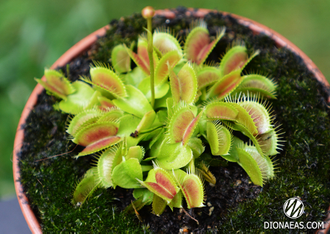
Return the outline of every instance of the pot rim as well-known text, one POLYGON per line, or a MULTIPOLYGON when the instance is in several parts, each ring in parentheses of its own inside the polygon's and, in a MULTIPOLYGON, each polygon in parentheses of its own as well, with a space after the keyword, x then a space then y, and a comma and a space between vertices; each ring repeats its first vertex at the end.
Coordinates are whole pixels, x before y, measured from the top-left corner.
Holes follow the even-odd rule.
MULTIPOLYGON (((36 217, 29 204, 29 202, 23 190, 22 184, 20 182, 20 177, 19 160, 17 156, 23 143, 24 137, 24 131, 23 127, 26 119, 36 103, 37 103, 38 95, 45 89, 39 84, 37 84, 30 96, 22 112, 18 125, 14 142, 13 159, 13 173, 16 193, 20 207, 27 223, 32 233, 42 233, 40 225, 36 217)), ((217 10, 201 9, 196 10, 192 8, 188 8, 186 14, 188 15, 192 15, 198 18, 202 18, 207 14, 212 12, 215 13, 219 12, 225 15, 229 15, 238 20, 238 23, 246 26, 253 31, 254 34, 258 34, 263 33, 275 41, 275 44, 280 48, 285 47, 302 58, 307 67, 314 75, 316 79, 328 87, 330 86, 328 82, 322 73, 308 56, 295 45, 287 39, 275 31, 253 20, 234 14, 217 10)), ((58 67, 63 66, 90 48, 92 44, 96 42, 98 38, 105 35, 110 26, 106 25, 81 40, 64 53, 50 68, 54 69, 58 67)), ((163 16, 169 19, 173 19, 175 16, 174 10, 167 9, 162 10, 156 10, 156 15, 163 16)), ((330 102, 330 96, 327 101, 330 102)))

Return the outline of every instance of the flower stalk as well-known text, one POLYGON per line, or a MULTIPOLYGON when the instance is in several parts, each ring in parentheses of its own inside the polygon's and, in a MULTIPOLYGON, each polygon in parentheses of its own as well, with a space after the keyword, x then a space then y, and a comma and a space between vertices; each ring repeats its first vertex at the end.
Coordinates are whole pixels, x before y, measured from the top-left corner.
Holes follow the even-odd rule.
POLYGON ((154 107, 155 98, 154 71, 153 51, 153 44, 152 25, 152 17, 154 16, 155 12, 153 8, 149 6, 147 7, 145 7, 142 11, 142 15, 147 21, 147 26, 148 44, 148 48, 147 48, 149 60, 150 68, 150 78, 151 96, 151 106, 154 107))

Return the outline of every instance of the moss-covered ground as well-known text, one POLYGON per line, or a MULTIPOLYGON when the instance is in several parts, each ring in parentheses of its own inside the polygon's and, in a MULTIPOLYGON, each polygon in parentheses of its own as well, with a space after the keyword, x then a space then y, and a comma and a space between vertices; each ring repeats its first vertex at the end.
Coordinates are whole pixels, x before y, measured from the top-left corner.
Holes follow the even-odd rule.
MULTIPOLYGON (((286 199, 299 195, 305 206, 305 213, 296 222, 320 221, 324 220, 330 199, 329 173, 330 163, 330 132, 329 109, 326 102, 329 93, 312 75, 297 56, 284 48, 278 49, 270 39, 262 35, 256 36, 248 29, 239 25, 230 17, 224 17, 220 14, 212 14, 205 18, 211 34, 215 34, 216 28, 223 25, 227 27, 226 35, 219 43, 208 60, 217 60, 231 42, 236 39, 244 40, 250 52, 258 48, 262 52, 246 67, 245 72, 257 71, 270 76, 278 83, 277 100, 272 101, 276 120, 284 133, 282 137, 286 140, 282 153, 276 156, 277 164, 276 177, 265 185, 257 198, 248 200, 229 209, 226 216, 217 217, 220 233, 235 233, 239 230, 244 233, 257 233, 261 232, 288 233, 288 230, 264 230, 263 221, 292 221, 283 214, 282 207, 286 199)), ((28 197, 45 233, 73 232, 86 233, 141 233, 150 231, 147 226, 138 222, 136 217, 120 213, 120 199, 124 200, 125 193, 113 193, 111 189, 99 189, 80 209, 71 204, 73 189, 79 178, 89 167, 94 157, 82 157, 77 160, 72 158, 79 150, 69 140, 65 130, 68 116, 53 110, 52 104, 57 100, 42 93, 36 107, 31 113, 25 126, 25 142, 20 155, 21 179, 28 197)), ((70 64, 70 79, 77 79, 79 75, 88 73, 88 65, 92 58, 107 63, 112 47, 119 43, 132 43, 143 30, 144 21, 139 14, 120 21, 111 21, 112 28, 105 37, 100 39, 91 52, 76 60, 70 64)), ((183 37, 187 33, 183 29, 189 26, 191 18, 183 18, 179 11, 177 20, 165 21, 165 18, 157 17, 154 22, 155 26, 163 25, 167 22, 167 26, 183 37)))

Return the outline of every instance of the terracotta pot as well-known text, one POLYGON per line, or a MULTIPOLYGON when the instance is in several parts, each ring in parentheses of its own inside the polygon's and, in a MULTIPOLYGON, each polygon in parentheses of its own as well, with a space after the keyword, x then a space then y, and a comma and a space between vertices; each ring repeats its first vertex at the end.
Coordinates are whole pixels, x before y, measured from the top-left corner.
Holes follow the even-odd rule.
MULTIPOLYGON (((39 94, 43 91, 43 87, 39 84, 36 85, 23 110, 18 126, 14 143, 13 160, 13 170, 15 186, 17 197, 24 216, 30 229, 34 233, 42 233, 40 225, 38 221, 30 207, 29 202, 23 191, 22 185, 20 182, 20 170, 18 166, 19 160, 17 156, 24 139, 24 132, 21 126, 24 124, 26 119, 36 103, 39 94)), ((326 86, 330 86, 324 76, 310 58, 291 42, 278 33, 263 25, 254 21, 241 16, 236 15, 224 12, 220 12, 225 15, 230 15, 238 20, 239 23, 248 27, 256 34, 263 33, 273 39, 278 47, 286 47, 301 57, 310 71, 314 74, 317 79, 326 86)), ((63 66, 71 61, 76 57, 80 55, 85 51, 89 49, 93 43, 95 43, 98 37, 104 35, 109 26, 105 26, 84 38, 72 47, 59 58, 51 67, 52 69, 63 66)), ((203 9, 195 10, 192 8, 188 8, 187 15, 192 15, 196 17, 202 18, 207 14, 211 12, 218 12, 214 10, 203 9)), ((167 10, 157 10, 155 14, 171 19, 175 17, 175 13, 171 10, 165 9, 167 10)), ((326 233, 329 228, 330 230, 330 223, 326 223, 326 230, 318 231, 318 233, 326 233)), ((330 220, 330 213, 327 219, 330 220)), ((330 102, 330 96, 327 101, 330 102)))
MULTIPOLYGON (((34 233, 42 233, 39 223, 33 212, 30 207, 28 200, 23 191, 22 185, 19 180, 20 176, 20 170, 18 166, 19 160, 17 156, 20 150, 24 137, 24 132, 21 127, 24 123, 30 112, 33 108, 37 101, 38 95, 45 89, 38 83, 35 88, 31 94, 24 108, 19 121, 14 143, 13 162, 13 173, 17 198, 24 216, 30 229, 34 233)), ((104 35, 109 26, 105 26, 89 35, 77 43, 62 55, 50 68, 54 69, 60 66, 63 66, 90 48, 93 43, 97 40, 98 36, 104 35)))

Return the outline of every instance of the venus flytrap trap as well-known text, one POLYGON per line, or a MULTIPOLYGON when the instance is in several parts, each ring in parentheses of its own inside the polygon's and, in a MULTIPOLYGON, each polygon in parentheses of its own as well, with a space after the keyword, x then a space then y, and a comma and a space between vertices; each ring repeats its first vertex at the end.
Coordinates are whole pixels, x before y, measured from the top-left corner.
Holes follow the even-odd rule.
POLYGON ((276 84, 266 77, 258 74, 242 75, 243 68, 257 55, 258 51, 249 56, 243 43, 237 43, 227 50, 219 65, 206 65, 205 61, 225 32, 225 28, 221 28, 214 39, 211 39, 205 22, 199 21, 192 26, 182 48, 179 41, 165 29, 157 29, 152 33, 151 20, 155 11, 149 7, 143 10, 142 14, 147 21, 147 38, 144 34, 138 39, 136 53, 133 46, 119 45, 113 48, 111 55, 112 67, 94 62, 90 70, 90 77, 81 77, 81 81, 70 83, 59 71, 45 70, 45 81, 37 80, 51 94, 62 99, 56 106, 60 110, 72 115, 67 131, 72 137, 73 142, 84 147, 77 157, 96 155, 97 160, 94 166, 88 170, 77 186, 73 195, 73 204, 82 204, 98 188, 120 187, 133 190, 133 195, 136 200, 128 208, 137 211, 146 205, 152 204, 153 213, 160 215, 168 205, 172 209, 186 206, 190 208, 203 207, 205 196, 203 181, 215 184, 216 180, 208 167, 213 166, 207 158, 210 153, 215 160, 219 156, 224 160, 237 163, 245 170, 254 184, 262 186, 270 179, 274 177, 274 168, 272 156, 277 154, 281 147, 281 139, 275 126, 270 104, 266 99, 276 98, 276 84), (131 59, 136 66, 131 64, 131 59))

